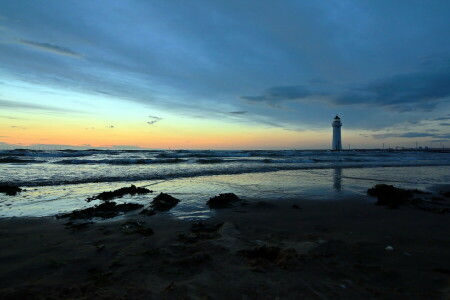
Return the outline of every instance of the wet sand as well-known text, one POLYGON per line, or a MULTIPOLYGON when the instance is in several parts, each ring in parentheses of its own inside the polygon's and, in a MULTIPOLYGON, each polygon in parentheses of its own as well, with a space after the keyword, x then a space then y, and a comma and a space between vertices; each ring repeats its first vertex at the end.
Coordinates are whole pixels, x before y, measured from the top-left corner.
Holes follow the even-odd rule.
POLYGON ((201 226, 163 214, 152 216, 132 216, 127 219, 77 226, 64 225, 68 221, 51 218, 21 219, 0 219, 0 299, 450 299, 450 214, 438 214, 403 206, 398 209, 390 209, 374 205, 372 201, 315 201, 297 200, 270 202, 249 201, 248 205, 222 210, 201 226))

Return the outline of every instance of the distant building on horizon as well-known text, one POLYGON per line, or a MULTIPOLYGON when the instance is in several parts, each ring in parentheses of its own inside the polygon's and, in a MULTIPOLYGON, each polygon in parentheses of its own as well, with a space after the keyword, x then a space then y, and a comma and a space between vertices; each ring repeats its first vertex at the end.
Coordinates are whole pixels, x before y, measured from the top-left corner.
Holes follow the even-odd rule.
POLYGON ((341 131, 342 123, 338 115, 336 115, 332 123, 333 131, 332 146, 332 150, 335 151, 341 151, 342 149, 341 131))

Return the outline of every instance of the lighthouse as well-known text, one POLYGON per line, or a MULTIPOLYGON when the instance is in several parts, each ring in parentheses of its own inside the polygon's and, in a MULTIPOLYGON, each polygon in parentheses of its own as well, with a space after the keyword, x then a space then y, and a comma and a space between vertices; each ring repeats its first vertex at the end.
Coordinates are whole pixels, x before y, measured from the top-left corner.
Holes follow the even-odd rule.
POLYGON ((332 146, 332 150, 334 151, 338 151, 342 150, 341 130, 341 128, 342 124, 340 119, 337 114, 332 123, 333 131, 332 146))

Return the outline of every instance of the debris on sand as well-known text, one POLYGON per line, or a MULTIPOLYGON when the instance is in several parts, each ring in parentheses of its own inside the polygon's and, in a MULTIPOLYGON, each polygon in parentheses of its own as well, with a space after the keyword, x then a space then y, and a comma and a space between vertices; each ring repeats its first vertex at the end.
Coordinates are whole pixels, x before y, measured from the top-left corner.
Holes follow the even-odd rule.
POLYGON ((209 199, 206 203, 209 207, 210 208, 215 209, 220 208, 224 208, 228 207, 237 202, 242 200, 237 196, 233 193, 223 193, 209 199))
POLYGON ((20 187, 8 185, 0 185, 0 193, 3 193, 9 196, 14 196, 23 191, 22 190, 20 187))
MULTIPOLYGON (((151 208, 154 212, 159 211, 167 211, 176 206, 179 202, 179 200, 169 194, 161 193, 159 195, 154 198, 150 205, 151 208)), ((145 210, 151 213, 151 210, 147 209, 145 210)))
POLYGON ((66 213, 57 215, 56 218, 60 219, 63 218, 78 219, 101 218, 106 219, 115 217, 121 213, 125 213, 130 211, 139 209, 143 207, 143 205, 134 203, 129 203, 117 204, 114 202, 108 201, 96 206, 80 210, 76 210, 70 213, 66 213))
POLYGON ((115 198, 120 198, 128 194, 132 195, 139 194, 145 194, 154 192, 146 188, 141 187, 137 187, 134 185, 129 186, 131 187, 124 187, 113 191, 109 191, 103 192, 95 196, 87 198, 86 201, 89 202, 95 200, 109 201, 115 198))

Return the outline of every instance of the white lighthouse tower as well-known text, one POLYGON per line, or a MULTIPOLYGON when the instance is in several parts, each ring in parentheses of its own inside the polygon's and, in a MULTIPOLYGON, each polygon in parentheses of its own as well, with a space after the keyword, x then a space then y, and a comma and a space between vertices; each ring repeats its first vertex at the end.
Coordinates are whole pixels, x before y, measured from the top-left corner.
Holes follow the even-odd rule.
POLYGON ((340 119, 337 114, 332 123, 333 131, 332 146, 332 150, 334 151, 338 151, 342 150, 341 130, 342 123, 341 123, 340 119))

